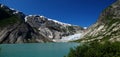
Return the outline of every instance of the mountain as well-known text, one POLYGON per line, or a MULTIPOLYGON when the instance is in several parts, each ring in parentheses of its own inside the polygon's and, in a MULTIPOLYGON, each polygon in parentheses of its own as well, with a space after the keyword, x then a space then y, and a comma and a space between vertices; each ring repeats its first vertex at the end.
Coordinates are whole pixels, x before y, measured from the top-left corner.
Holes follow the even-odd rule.
POLYGON ((44 37, 34 30, 30 25, 26 23, 24 19, 25 15, 23 13, 13 9, 11 9, 6 6, 2 4, 0 4, 0 43, 22 43, 37 42, 41 42, 52 41, 44 37))
POLYGON ((89 42, 98 41, 99 42, 110 41, 114 42, 115 41, 120 41, 120 0, 117 0, 117 1, 105 9, 103 11, 100 15, 100 16, 96 23, 89 27, 86 31, 81 38, 82 39, 76 40, 79 42, 89 42))
MULTIPOLYGON (((28 15, 30 16, 26 16, 25 19, 28 24, 33 28, 36 29, 39 33, 47 38, 53 39, 54 42, 59 42, 60 41, 65 37, 70 36, 68 35, 73 35, 79 33, 81 34, 81 32, 82 34, 84 29, 78 26, 65 23, 60 22, 56 20, 50 19, 43 16, 35 15, 28 15)), ((68 41, 67 37, 65 41, 64 39, 63 42, 64 42, 68 41)), ((71 40, 73 39, 68 38, 71 40)), ((77 36, 80 37, 80 36, 81 35, 77 36)), ((74 36, 73 38, 75 38, 74 36)))
POLYGON ((2 4, 0 4, 0 43, 25 43, 40 42, 64 42, 76 39, 78 39, 83 32, 84 29, 82 27, 78 26, 65 23, 60 22, 52 19, 47 18, 43 16, 37 15, 26 15, 23 13, 17 10, 15 10, 6 6, 2 4), (69 39, 70 38, 66 38, 70 36, 73 36, 69 39), (77 34, 79 35, 76 35, 77 34), (66 40, 63 40, 64 39, 66 40))

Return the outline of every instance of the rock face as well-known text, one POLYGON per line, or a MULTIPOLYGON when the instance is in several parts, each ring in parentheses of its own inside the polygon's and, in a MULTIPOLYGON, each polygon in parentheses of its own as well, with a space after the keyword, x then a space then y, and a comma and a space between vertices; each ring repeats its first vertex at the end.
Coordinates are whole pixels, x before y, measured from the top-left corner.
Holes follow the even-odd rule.
POLYGON ((41 35, 32 28, 29 24, 25 23, 24 19, 25 15, 21 12, 19 12, 15 10, 13 10, 9 8, 8 7, 1 4, 0 3, 1 8, 0 6, 0 43, 22 43, 37 42, 45 42, 50 41, 52 40, 48 39, 41 35))
POLYGON ((73 25, 64 23, 51 19, 47 18, 43 16, 33 15, 28 15, 30 16, 26 16, 25 19, 28 24, 39 32, 39 33, 47 38, 53 39, 54 41, 60 39, 61 39, 66 36, 72 35, 78 33, 82 33, 84 29, 78 26, 73 25))
POLYGON ((117 1, 103 11, 100 16, 97 22, 87 29, 87 31, 85 32, 83 37, 81 37, 83 38, 77 41, 85 42, 98 41, 98 42, 107 41, 120 41, 120 0, 117 0, 117 1))
POLYGON ((8 8, 7 6, 0 4, 0 43, 25 43, 40 42, 52 42, 59 39, 63 39, 61 38, 67 36, 72 35, 78 33, 82 33, 84 29, 78 26, 75 26, 73 25, 60 22, 59 22, 55 20, 50 19, 43 16, 33 15, 29 15, 27 16, 21 12, 18 11, 11 8, 8 8))

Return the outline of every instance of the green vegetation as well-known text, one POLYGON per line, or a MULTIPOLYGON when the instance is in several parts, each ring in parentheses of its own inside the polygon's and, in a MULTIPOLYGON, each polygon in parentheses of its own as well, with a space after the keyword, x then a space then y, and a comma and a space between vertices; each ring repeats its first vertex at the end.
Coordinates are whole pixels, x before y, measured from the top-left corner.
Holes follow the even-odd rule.
POLYGON ((68 30, 70 30, 70 31, 75 29, 72 27, 74 26, 68 26, 68 30))
POLYGON ((73 32, 75 32, 75 30, 73 26, 67 26, 68 30, 68 31, 72 33, 73 32))
POLYGON ((118 19, 113 19, 111 18, 108 23, 105 24, 109 27, 108 28, 114 24, 114 23, 119 22, 120 22, 120 20, 118 19))
POLYGON ((85 44, 81 45, 75 48, 71 48, 69 54, 66 56, 63 57, 119 57, 120 55, 120 42, 116 42, 112 43, 108 42, 101 43, 93 42, 95 43, 85 44))
POLYGON ((5 27, 7 25, 12 25, 17 22, 21 20, 20 19, 18 16, 14 15, 12 15, 12 13, 2 8, 0 8, 0 27, 5 27))
POLYGON ((5 19, 0 20, 0 27, 7 26, 5 25, 10 25, 11 24, 12 25, 18 21, 20 20, 15 16, 10 17, 5 19))
POLYGON ((6 18, 10 17, 10 12, 9 12, 2 8, 0 8, 0 20, 6 18))

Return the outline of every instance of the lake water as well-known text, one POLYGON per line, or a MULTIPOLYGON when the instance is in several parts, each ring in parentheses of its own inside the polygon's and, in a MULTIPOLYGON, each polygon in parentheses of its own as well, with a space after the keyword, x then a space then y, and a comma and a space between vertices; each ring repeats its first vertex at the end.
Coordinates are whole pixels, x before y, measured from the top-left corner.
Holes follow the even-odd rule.
POLYGON ((68 54, 70 48, 80 45, 77 43, 30 43, 28 44, 2 44, 1 46, 2 48, 0 52, 0 57, 62 57, 67 54, 68 54))

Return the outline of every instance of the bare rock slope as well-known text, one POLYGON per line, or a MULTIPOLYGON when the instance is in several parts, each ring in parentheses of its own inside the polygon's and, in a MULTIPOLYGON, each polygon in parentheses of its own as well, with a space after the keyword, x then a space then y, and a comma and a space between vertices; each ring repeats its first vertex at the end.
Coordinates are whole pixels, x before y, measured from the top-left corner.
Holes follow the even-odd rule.
POLYGON ((24 14, 23 13, 8 7, 2 4, 0 4, 0 43, 25 43, 40 42, 57 42, 55 41, 63 38, 61 37, 63 37, 76 34, 77 33, 82 33, 83 28, 82 28, 78 26, 73 25, 64 23, 54 20, 47 18, 43 16, 35 15, 28 15, 28 16, 24 14))
POLYGON ((83 42, 89 42, 96 41, 100 42, 105 41, 114 41, 112 42, 116 41, 120 41, 120 0, 117 0, 117 1, 108 7, 104 10, 103 11, 100 16, 97 22, 88 28, 86 32, 84 33, 83 37, 79 40, 76 41, 83 42))

